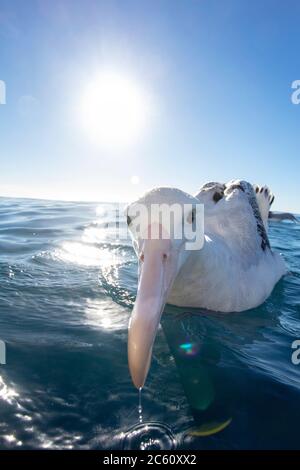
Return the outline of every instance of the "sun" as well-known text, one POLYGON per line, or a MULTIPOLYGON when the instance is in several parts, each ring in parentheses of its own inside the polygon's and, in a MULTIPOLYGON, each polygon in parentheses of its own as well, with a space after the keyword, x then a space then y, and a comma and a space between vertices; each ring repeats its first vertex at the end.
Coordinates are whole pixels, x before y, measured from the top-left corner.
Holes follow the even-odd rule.
POLYGON ((89 83, 83 93, 80 105, 80 116, 81 124, 88 136, 96 143, 106 147, 118 148, 127 146, 136 142, 141 136, 146 126, 147 119, 149 112, 149 103, 145 93, 138 84, 124 76, 113 73, 102 73, 89 83))

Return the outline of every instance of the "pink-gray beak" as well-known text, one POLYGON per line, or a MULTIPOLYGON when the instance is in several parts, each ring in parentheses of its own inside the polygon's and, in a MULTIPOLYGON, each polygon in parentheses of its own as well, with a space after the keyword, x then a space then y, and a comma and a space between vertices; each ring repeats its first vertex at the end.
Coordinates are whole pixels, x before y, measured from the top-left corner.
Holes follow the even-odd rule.
POLYGON ((144 240, 141 268, 138 289, 136 300, 129 324, 128 339, 128 357, 129 367, 133 383, 138 388, 143 387, 150 367, 152 353, 152 349, 163 309, 167 300, 167 296, 175 276, 174 261, 171 256, 171 244, 169 239, 155 240, 144 240))

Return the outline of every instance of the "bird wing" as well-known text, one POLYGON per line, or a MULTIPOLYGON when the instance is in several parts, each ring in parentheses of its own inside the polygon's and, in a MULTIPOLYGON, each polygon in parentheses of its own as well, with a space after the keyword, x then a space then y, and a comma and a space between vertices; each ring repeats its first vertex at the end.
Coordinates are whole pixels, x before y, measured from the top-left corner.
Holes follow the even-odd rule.
POLYGON ((259 186, 255 184, 254 183, 253 187, 256 197, 257 202, 264 225, 266 230, 268 230, 268 222, 270 210, 271 205, 273 204, 274 200, 275 197, 271 191, 268 186, 259 186))
POLYGON ((278 221, 289 220, 293 222, 299 223, 298 219, 291 213, 285 212, 284 213, 278 212, 273 212, 269 211, 269 219, 270 219, 278 221))

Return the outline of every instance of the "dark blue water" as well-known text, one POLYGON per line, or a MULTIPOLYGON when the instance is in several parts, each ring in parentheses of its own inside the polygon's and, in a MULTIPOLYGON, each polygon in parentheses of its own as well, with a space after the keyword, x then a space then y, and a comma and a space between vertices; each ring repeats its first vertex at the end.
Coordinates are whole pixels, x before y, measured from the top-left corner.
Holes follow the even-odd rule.
MULTIPOLYGON (((124 433, 138 422, 138 395, 131 382, 127 366, 127 325, 133 302, 137 279, 137 266, 130 240, 116 240, 106 222, 119 218, 121 229, 125 229, 125 223, 114 207, 104 204, 71 203, 1 198, 0 203, 0 338, 7 344, 7 364, 0 367, 0 448, 77 448, 116 449, 122 447, 124 433)), ((271 245, 283 253, 290 272, 276 287, 271 297, 261 307, 245 313, 224 315, 167 307, 155 345, 152 366, 143 394, 143 417, 145 421, 154 421, 167 425, 172 429, 180 448, 219 449, 260 448, 300 448, 299 424, 300 420, 300 367, 291 363, 291 343, 300 337, 300 225, 273 222, 270 231, 271 245), (217 433, 209 434, 224 424, 226 429, 217 433), (195 429, 201 431, 199 437, 191 432, 195 429)))

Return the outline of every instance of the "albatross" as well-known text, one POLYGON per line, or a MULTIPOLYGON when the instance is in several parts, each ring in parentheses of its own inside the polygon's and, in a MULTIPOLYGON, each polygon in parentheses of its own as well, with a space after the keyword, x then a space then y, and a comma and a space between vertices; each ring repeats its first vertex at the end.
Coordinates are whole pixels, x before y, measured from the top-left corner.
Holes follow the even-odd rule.
MULTIPOLYGON (((176 188, 161 187, 153 189, 127 207, 127 223, 133 239, 133 246, 139 262, 139 276, 136 300, 128 326, 128 362, 133 383, 138 389, 143 387, 150 367, 153 345, 163 310, 167 303, 181 307, 194 307, 217 312, 240 312, 257 307, 268 298, 276 284, 287 271, 282 256, 271 248, 268 236, 268 220, 270 208, 275 198, 267 186, 260 187, 243 180, 233 180, 226 184, 213 182, 203 185, 195 197, 176 188), (174 204, 191 207, 201 204, 204 211, 204 233, 202 247, 196 250, 186 250, 186 238, 178 239, 159 225, 160 237, 151 237, 151 232, 158 229, 149 224, 145 233, 135 231, 132 214, 138 205, 150 209, 153 204, 170 206, 174 204)), ((187 224, 194 222, 195 213, 193 208, 187 216, 182 210, 187 224)), ((183 223, 182 214, 178 219, 175 214, 172 222, 174 226, 183 223)))

